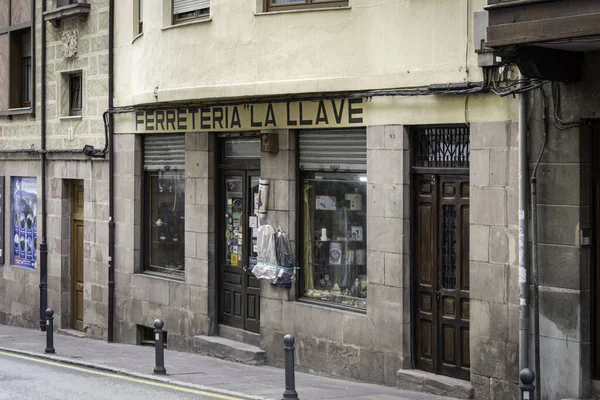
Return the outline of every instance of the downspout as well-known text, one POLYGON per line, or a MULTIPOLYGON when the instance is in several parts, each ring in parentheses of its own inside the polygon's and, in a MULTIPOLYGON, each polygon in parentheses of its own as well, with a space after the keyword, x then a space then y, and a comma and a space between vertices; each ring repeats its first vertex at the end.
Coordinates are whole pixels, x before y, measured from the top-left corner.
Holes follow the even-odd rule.
MULTIPOLYGON (((114 127, 114 119, 112 113, 107 113, 108 121, 108 140, 109 166, 109 229, 108 266, 108 335, 107 340, 110 344, 114 339, 114 307, 115 287, 114 258, 115 236, 114 205, 114 139, 113 135, 114 127)), ((108 57, 108 108, 113 109, 114 80, 114 0, 109 0, 109 24, 108 57)))
MULTIPOLYGON (((519 312, 520 316, 519 325, 519 371, 529 367, 528 359, 529 353, 529 301, 527 269, 528 248, 527 203, 528 189, 528 179, 529 175, 527 147, 527 99, 526 92, 519 94, 518 131, 518 202, 519 238, 518 246, 519 260, 519 312)), ((521 74, 520 78, 525 79, 521 74)))
POLYGON ((47 261, 48 250, 46 238, 47 228, 46 189, 46 153, 43 151, 46 150, 46 28, 44 18, 44 13, 46 10, 46 0, 42 0, 41 31, 41 151, 41 194, 42 223, 40 249, 40 300, 39 304, 40 310, 40 318, 39 323, 41 332, 46 330, 45 313, 48 304, 47 293, 48 269, 47 261))
POLYGON ((536 379, 536 387, 535 394, 536 400, 541 400, 540 348, 539 317, 539 286, 538 255, 537 214, 537 171, 543 154, 547 145, 548 133, 548 100, 544 89, 542 87, 541 91, 543 99, 543 124, 544 128, 543 132, 544 138, 543 143, 541 148, 532 173, 530 185, 531 189, 532 248, 532 272, 533 294, 534 318, 534 356, 536 379))

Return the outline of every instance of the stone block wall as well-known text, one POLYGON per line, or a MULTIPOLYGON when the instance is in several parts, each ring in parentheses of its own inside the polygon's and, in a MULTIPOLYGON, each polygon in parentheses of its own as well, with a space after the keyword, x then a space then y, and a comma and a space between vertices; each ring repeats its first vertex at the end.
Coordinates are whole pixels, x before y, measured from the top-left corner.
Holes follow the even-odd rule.
POLYGON ((191 350, 194 335, 206 334, 215 327, 214 304, 214 287, 212 283, 215 259, 214 228, 214 137, 206 133, 187 133, 185 139, 185 208, 185 279, 181 281, 143 273, 142 236, 142 192, 141 188, 143 177, 141 145, 143 137, 132 134, 121 134, 115 136, 116 150, 115 166, 116 180, 115 219, 116 223, 115 276, 116 293, 115 328, 115 341, 127 343, 137 343, 137 325, 152 327, 154 319, 161 318, 165 323, 170 349, 191 350))
MULTIPOLYGON (((367 167, 368 185, 367 200, 368 250, 367 257, 368 306, 366 314, 334 309, 328 307, 295 301, 293 290, 272 287, 263 281, 261 289, 261 342, 271 363, 281 365, 283 361, 283 336, 288 333, 296 334, 297 366, 299 370, 320 374, 391 385, 395 385, 397 369, 410 367, 410 281, 409 248, 410 216, 408 135, 403 126, 375 126, 367 128, 367 167)), ((275 226, 281 225, 295 241, 298 232, 295 195, 296 166, 295 153, 296 135, 288 131, 279 131, 280 152, 276 155, 264 154, 261 160, 261 177, 270 178, 273 192, 269 194, 269 211, 265 222, 275 226)), ((297 251, 301 251, 301 246, 296 246, 297 251)))
POLYGON ((471 123, 470 142, 471 147, 470 160, 470 285, 470 333, 471 379, 475 392, 475 398, 483 400, 497 400, 518 397, 518 329, 519 309, 518 256, 518 207, 517 184, 518 163, 517 152, 517 124, 510 121, 471 123))
MULTIPOLYGON (((11 177, 16 176, 38 177, 38 207, 37 212, 41 213, 41 205, 39 201, 42 194, 39 178, 40 174, 40 163, 36 160, 27 160, 27 157, 18 156, 4 157, 0 162, 0 170, 5 178, 5 218, 4 223, 5 229, 4 233, 5 241, 5 263, 0 266, 0 312, 0 324, 7 324, 31 328, 39 328, 39 308, 39 267, 35 270, 22 268, 11 265, 11 252, 13 240, 11 232, 12 222, 12 214, 11 177)), ((41 219, 37 220, 37 231, 41 230, 41 219)), ((39 264, 39 247, 37 260, 39 264)))

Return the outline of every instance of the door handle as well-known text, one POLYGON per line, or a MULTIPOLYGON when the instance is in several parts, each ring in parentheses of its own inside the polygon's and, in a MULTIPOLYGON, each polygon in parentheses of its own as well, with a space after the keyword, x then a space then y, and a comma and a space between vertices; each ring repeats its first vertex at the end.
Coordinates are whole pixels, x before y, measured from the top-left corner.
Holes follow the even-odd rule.
POLYGON ((246 265, 245 265, 242 267, 245 272, 248 272, 248 269, 246 265))
POLYGON ((441 289, 439 289, 435 291, 437 300, 439 301, 441 297, 441 289))

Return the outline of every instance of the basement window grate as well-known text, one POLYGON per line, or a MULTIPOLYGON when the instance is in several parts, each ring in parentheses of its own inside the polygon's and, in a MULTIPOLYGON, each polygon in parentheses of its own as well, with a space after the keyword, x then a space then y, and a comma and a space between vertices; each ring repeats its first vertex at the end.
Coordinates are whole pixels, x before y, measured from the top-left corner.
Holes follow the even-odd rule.
MULTIPOLYGON (((153 327, 149 327, 141 325, 137 325, 138 335, 138 345, 146 346, 150 346, 155 347, 155 330, 153 327)), ((167 331, 164 331, 164 339, 165 349, 167 346, 167 337, 168 339, 167 331)))

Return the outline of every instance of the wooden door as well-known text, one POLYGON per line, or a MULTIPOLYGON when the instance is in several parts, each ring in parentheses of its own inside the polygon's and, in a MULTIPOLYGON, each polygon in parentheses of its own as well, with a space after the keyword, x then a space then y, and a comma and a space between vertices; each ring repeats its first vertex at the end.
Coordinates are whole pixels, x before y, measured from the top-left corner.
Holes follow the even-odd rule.
POLYGON ((83 295, 84 291, 84 269, 83 271, 84 261, 83 253, 84 245, 84 189, 83 184, 76 182, 71 187, 72 196, 71 200, 72 210, 71 217, 71 291, 71 328, 83 331, 84 329, 83 321, 84 307, 83 295))
POLYGON ((234 327, 259 333, 260 325, 260 283, 250 271, 256 260, 256 254, 255 250, 256 240, 253 234, 255 224, 251 223, 255 210, 255 197, 258 193, 258 172, 251 170, 229 170, 221 173, 222 197, 224 211, 219 223, 221 246, 219 259, 220 271, 220 315, 221 323, 234 327))
POLYGON ((469 380, 470 357, 469 350, 469 185, 468 176, 460 176, 425 174, 415 175, 415 265, 415 349, 417 367, 426 371, 469 380))
POLYGON ((593 351, 592 358, 592 377, 597 380, 600 379, 600 176, 595 176, 592 178, 593 198, 593 203, 592 207, 593 217, 593 226, 592 233, 593 237, 592 260, 592 275, 593 283, 592 290, 593 294, 592 307, 592 319, 593 321, 591 329, 592 333, 592 347, 593 351))

